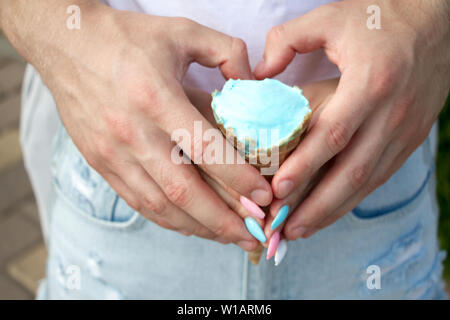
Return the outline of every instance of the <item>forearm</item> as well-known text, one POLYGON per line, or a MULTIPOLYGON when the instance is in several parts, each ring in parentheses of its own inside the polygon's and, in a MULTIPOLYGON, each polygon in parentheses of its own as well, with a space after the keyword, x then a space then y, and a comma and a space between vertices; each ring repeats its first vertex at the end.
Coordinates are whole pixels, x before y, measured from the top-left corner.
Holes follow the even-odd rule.
POLYGON ((83 21, 92 19, 92 13, 97 7, 104 6, 95 0, 43 0, 39 1, 19 0, 0 0, 0 25, 5 35, 18 52, 29 62, 39 69, 46 69, 47 66, 53 63, 52 57, 57 51, 70 50, 72 46, 82 41, 83 35, 90 30, 71 30, 65 25, 69 16, 66 11, 69 5, 76 5, 80 7, 83 21))

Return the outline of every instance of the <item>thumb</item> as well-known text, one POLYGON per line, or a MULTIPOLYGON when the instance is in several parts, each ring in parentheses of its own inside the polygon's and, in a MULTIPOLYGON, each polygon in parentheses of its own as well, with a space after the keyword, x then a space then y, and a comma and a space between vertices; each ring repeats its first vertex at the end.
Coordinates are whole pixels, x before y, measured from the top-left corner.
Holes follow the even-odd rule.
POLYGON ((181 37, 185 51, 191 62, 196 62, 207 67, 219 67, 222 73, 225 78, 242 79, 252 79, 253 76, 249 62, 247 48, 245 42, 241 39, 229 36, 225 34, 199 24, 193 21, 188 20, 184 29, 184 37, 181 37))
POLYGON ((256 79, 270 78, 284 71, 297 53, 307 53, 322 48, 326 45, 329 32, 334 28, 330 28, 332 21, 337 18, 330 17, 329 13, 328 6, 321 6, 305 15, 274 27, 267 34, 264 54, 263 59, 259 62, 254 71, 256 79))

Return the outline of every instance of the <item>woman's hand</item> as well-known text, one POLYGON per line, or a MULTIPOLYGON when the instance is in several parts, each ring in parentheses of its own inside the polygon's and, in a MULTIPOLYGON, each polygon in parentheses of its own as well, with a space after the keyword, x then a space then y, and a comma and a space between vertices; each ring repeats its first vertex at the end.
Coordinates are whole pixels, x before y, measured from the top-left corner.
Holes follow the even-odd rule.
MULTIPOLYGON (((207 143, 195 139, 194 122, 202 123, 203 130, 214 128, 190 102, 183 89, 181 82, 191 62, 197 62, 208 67, 219 67, 225 77, 251 78, 246 48, 242 40, 230 37, 184 18, 165 18, 114 10, 95 1, 63 1, 48 0, 36 2, 17 0, 12 2, 1 2, 2 28, 21 54, 36 67, 55 98, 61 118, 74 142, 90 165, 99 172, 127 203, 146 217, 164 227, 222 242, 234 242, 246 250, 253 250, 258 243, 246 230, 242 218, 231 209, 202 178, 197 168, 207 173, 212 180, 262 205, 267 205, 273 200, 270 186, 256 169, 247 164, 200 164, 199 143, 204 151, 207 143), (180 143, 182 149, 198 166, 190 164, 176 165, 170 158, 176 144, 170 140, 173 131, 181 128, 187 130, 194 139, 180 143), (66 29, 66 7, 77 3, 82 10, 81 30, 66 29)), ((229 150, 234 148, 223 140, 215 143, 227 144, 229 150)))
POLYGON ((450 12, 448 0, 376 1, 347 0, 320 7, 301 17, 274 28, 268 34, 264 58, 255 70, 255 76, 260 79, 273 76, 283 71, 297 53, 304 53, 323 48, 331 61, 337 64, 342 74, 336 92, 326 103, 305 138, 280 168, 272 182, 274 196, 279 199, 272 204, 271 215, 275 217, 283 204, 289 204, 291 213, 283 230, 286 238, 291 240, 309 236, 334 222, 356 206, 364 197, 388 180, 418 146, 424 141, 443 106, 450 86, 450 12), (366 10, 371 5, 379 5, 381 16, 381 29, 370 30, 365 24, 369 16, 366 10), (296 200, 301 197, 311 180, 326 163, 331 167, 296 209, 296 200))

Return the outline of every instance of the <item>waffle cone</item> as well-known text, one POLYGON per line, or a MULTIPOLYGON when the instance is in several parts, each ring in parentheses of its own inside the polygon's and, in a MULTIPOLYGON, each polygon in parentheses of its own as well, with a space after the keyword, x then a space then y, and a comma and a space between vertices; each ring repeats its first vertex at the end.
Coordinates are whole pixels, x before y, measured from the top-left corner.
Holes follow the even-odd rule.
MULTIPOLYGON (((258 169, 272 167, 278 169, 287 158, 292 151, 297 147, 301 140, 311 117, 311 112, 306 116, 303 121, 293 132, 287 139, 283 140, 277 148, 273 148, 268 150, 260 149, 257 150, 251 154, 246 154, 245 149, 246 143, 238 140, 231 128, 226 129, 214 112, 215 118, 219 129, 229 142, 239 151, 241 155, 245 155, 245 159, 253 166, 258 169), (279 155, 274 157, 276 163, 266 162, 267 158, 272 159, 272 153, 279 155)), ((260 259, 264 250, 263 244, 259 244, 257 248, 253 251, 249 252, 249 261, 255 265, 259 264, 260 259)), ((271 181, 275 173, 274 171, 273 174, 265 175, 266 180, 271 181)), ((262 208, 266 215, 269 211, 269 206, 262 208)))

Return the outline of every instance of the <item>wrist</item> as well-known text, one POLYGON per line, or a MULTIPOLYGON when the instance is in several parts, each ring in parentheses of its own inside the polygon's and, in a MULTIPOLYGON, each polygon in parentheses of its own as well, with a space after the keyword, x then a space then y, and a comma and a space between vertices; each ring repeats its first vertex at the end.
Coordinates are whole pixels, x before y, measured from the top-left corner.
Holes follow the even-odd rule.
POLYGON ((93 20, 93 16, 98 14, 107 7, 96 0, 52 0, 38 1, 16 0, 0 2, 0 25, 5 35, 20 55, 26 60, 32 64, 39 70, 41 66, 51 64, 48 60, 53 53, 63 51, 74 42, 82 43, 80 38, 84 33, 85 25, 87 25, 93 20), (80 8, 81 16, 81 30, 70 30, 67 26, 67 22, 70 15, 67 11, 67 8, 72 5, 76 5, 80 8))

